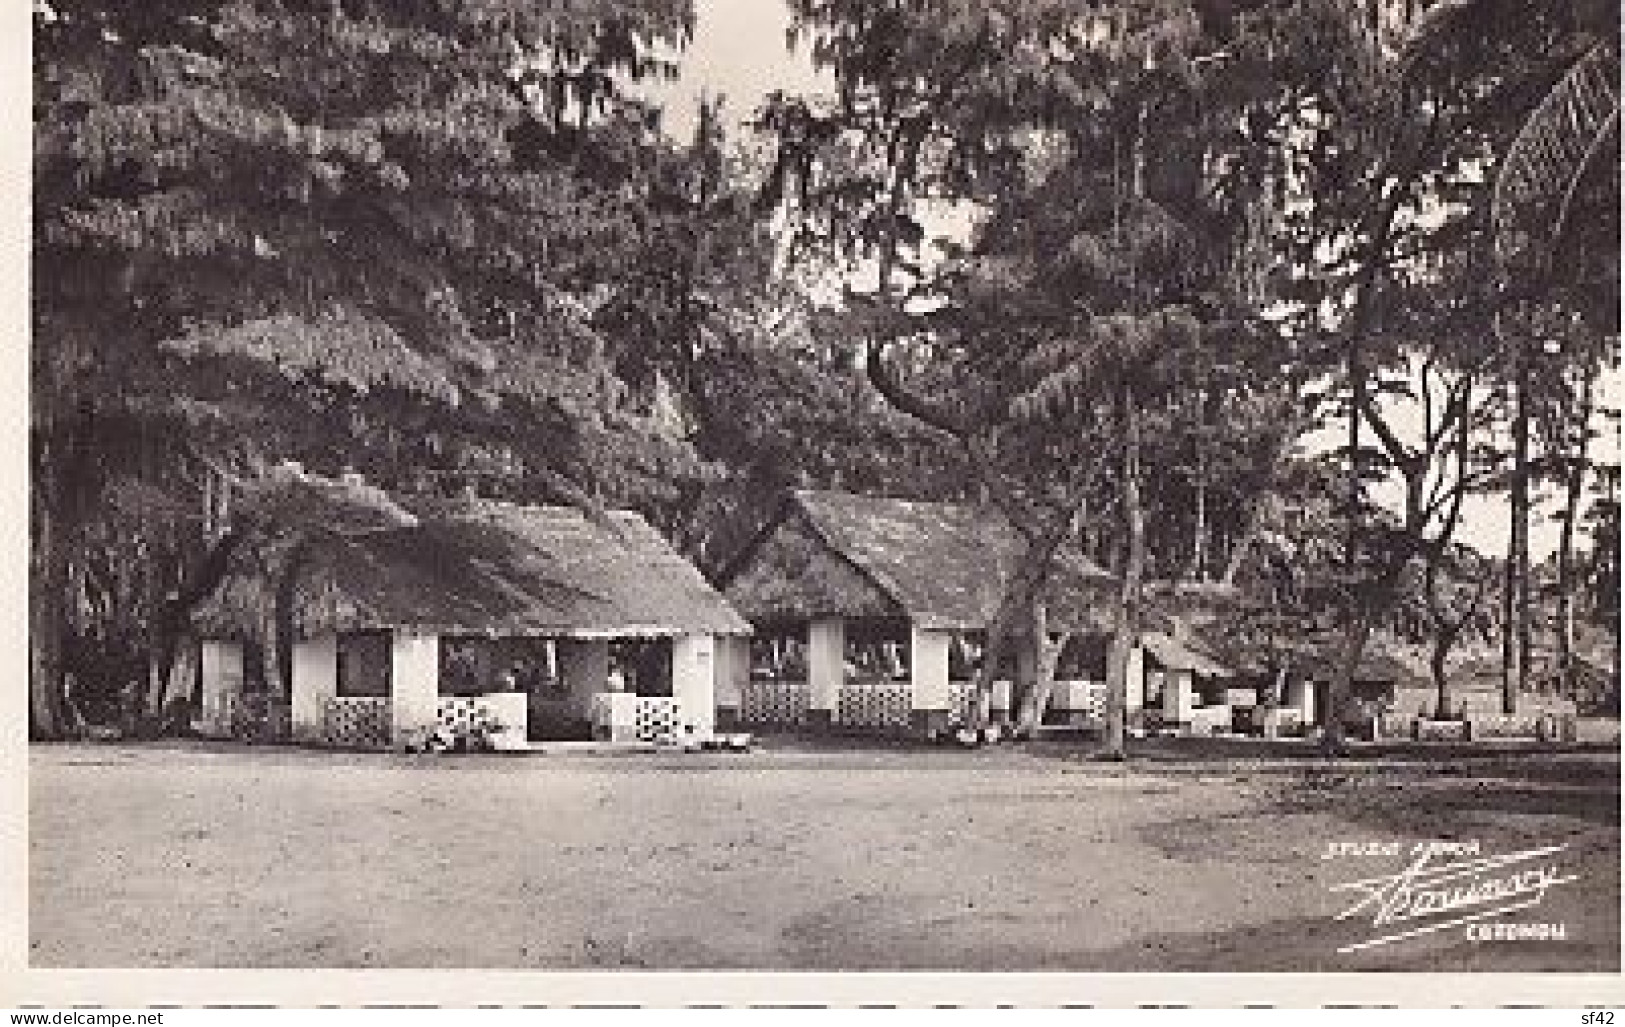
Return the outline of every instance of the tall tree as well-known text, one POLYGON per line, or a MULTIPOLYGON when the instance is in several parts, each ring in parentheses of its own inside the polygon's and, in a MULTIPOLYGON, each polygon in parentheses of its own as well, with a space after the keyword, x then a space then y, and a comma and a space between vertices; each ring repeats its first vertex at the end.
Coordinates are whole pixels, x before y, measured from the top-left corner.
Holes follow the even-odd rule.
MULTIPOLYGON (((1276 22, 1292 34, 1283 52, 1326 54, 1330 60, 1282 64, 1283 96, 1297 125, 1287 144, 1300 159, 1296 220, 1301 247, 1295 266, 1316 269, 1306 277, 1305 313, 1321 322, 1329 343, 1342 360, 1349 407, 1350 553, 1384 554, 1376 562, 1351 559, 1345 618, 1347 643, 1331 695, 1328 743, 1340 744, 1341 719, 1336 715, 1373 620, 1387 604, 1408 560, 1425 544, 1414 523, 1393 537, 1360 510, 1366 430, 1396 469, 1416 459, 1386 421, 1381 375, 1406 353, 1389 336, 1390 299, 1433 255, 1472 252, 1463 233, 1447 229, 1452 222, 1487 232, 1493 190, 1485 171, 1505 152, 1524 115, 1595 37, 1595 13, 1553 4, 1443 4, 1427 10, 1380 2, 1330 0, 1296 5, 1295 16, 1276 22), (1472 17, 1457 21, 1452 13, 1469 5, 1472 17)), ((1508 310, 1505 294, 1490 299, 1490 310, 1508 310)), ((1516 361, 1508 361, 1505 376, 1517 382, 1516 361)))
MULTIPOLYGON (((687 2, 413 4, 366 0, 181 0, 133 6, 66 0, 36 7, 34 245, 32 727, 41 736, 58 730, 66 592, 84 543, 85 520, 104 495, 110 427, 135 423, 177 458, 245 470, 282 456, 353 466, 395 483, 435 471, 500 477, 510 491, 584 504, 637 491, 692 462, 690 448, 628 402, 590 315, 592 297, 621 271, 630 228, 648 204, 648 156, 660 146, 653 111, 618 88, 625 79, 661 71, 660 50, 684 44, 692 28, 687 2)), ((187 485, 161 468, 144 479, 161 488, 187 485)))
POLYGON ((1621 475, 1618 465, 1598 467, 1590 503, 1584 516, 1585 529, 1590 538, 1589 552, 1584 563, 1583 573, 1591 619, 1598 624, 1617 627, 1620 610, 1620 557, 1621 549, 1619 492, 1621 475))
POLYGON ((1140 585, 1148 566, 1143 461, 1146 418, 1171 408, 1180 355, 1202 341, 1214 347, 1250 337, 1237 286, 1250 213, 1270 174, 1248 159, 1271 151, 1236 130, 1238 98, 1250 95, 1245 69, 1227 56, 1232 26, 1210 22, 1191 4, 1146 2, 1089 6, 1043 2, 986 9, 947 2, 923 5, 802 4, 793 8, 816 56, 836 74, 837 98, 827 111, 801 99, 776 98, 762 119, 781 141, 774 183, 797 217, 795 241, 870 260, 876 288, 861 300, 872 315, 867 350, 872 381, 893 405, 943 432, 965 451, 978 487, 1010 515, 1027 540, 1027 554, 988 633, 990 654, 1019 629, 1036 636, 1029 616, 1057 547, 1073 532, 1080 513, 1120 542, 1123 576, 1109 676, 1113 701, 1108 753, 1122 753, 1122 704, 1128 658, 1140 631, 1140 585), (978 204, 983 222, 932 274, 924 265, 922 202, 978 204), (1110 458, 1114 489, 1085 503, 1098 490, 1091 469, 1102 454, 1110 458))
MULTIPOLYGON (((1506 355, 1506 376, 1513 396, 1510 531, 1503 600, 1503 703, 1506 713, 1514 712, 1517 694, 1528 687, 1533 632, 1529 548, 1531 489, 1536 473, 1529 456, 1541 339, 1535 325, 1548 319, 1540 309, 1562 291, 1562 279, 1551 276, 1558 253, 1591 250, 1603 272, 1587 305, 1606 322, 1616 321, 1618 301, 1617 220, 1617 162, 1602 159, 1611 141, 1617 149, 1619 113, 1619 43, 1617 13, 1611 6, 1582 3, 1557 14, 1540 9, 1533 21, 1556 27, 1558 37, 1528 80, 1535 90, 1533 103, 1512 109, 1511 131, 1495 164, 1489 200, 1498 281, 1504 310, 1495 323, 1506 355), (1574 229, 1576 210, 1602 211, 1607 241, 1601 249, 1586 244, 1597 239, 1595 227, 1574 229)), ((1496 15, 1493 5, 1478 0, 1443 5, 1420 24, 1410 49, 1412 58, 1425 60, 1465 32, 1480 32, 1482 20, 1496 15)), ((1560 661, 1567 674, 1567 647, 1560 661)))
POLYGON ((1572 683, 1580 593, 1578 546, 1585 486, 1596 470, 1594 458, 1600 424, 1612 423, 1618 416, 1598 402, 1599 380, 1617 361, 1617 336, 1599 335, 1599 324, 1562 305, 1555 305, 1554 314, 1543 332, 1543 347, 1535 362, 1534 433, 1540 441, 1542 458, 1536 470, 1559 489, 1560 507, 1551 517, 1559 523, 1556 553, 1555 678, 1564 688, 1572 683))

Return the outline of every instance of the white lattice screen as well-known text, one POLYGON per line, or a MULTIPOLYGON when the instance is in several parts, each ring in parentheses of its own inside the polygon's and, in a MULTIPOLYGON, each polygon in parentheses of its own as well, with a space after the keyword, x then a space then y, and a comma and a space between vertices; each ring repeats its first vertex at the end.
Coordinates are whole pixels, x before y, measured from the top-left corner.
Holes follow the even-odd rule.
POLYGON ((852 726, 881 727, 908 726, 912 696, 911 686, 905 682, 874 683, 843 684, 838 694, 836 717, 838 723, 852 726))
POLYGON ((752 680, 742 684, 740 696, 740 720, 746 724, 787 726, 802 724, 810 704, 810 689, 806 683, 752 680))
POLYGON ((345 748, 368 749, 388 749, 391 744, 391 704, 389 699, 372 697, 341 697, 328 699, 324 705, 323 739, 330 745, 345 748))
POLYGON ((684 734, 680 701, 674 698, 654 697, 638 697, 635 709, 635 734, 639 741, 654 741, 662 737, 674 737, 681 738, 684 734))

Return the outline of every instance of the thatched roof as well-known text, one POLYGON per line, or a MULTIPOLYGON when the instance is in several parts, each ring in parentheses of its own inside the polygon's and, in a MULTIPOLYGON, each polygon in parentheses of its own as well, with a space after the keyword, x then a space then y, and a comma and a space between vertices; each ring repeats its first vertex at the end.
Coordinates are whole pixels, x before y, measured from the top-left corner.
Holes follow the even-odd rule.
POLYGON ((265 524, 284 525, 318 525, 326 532, 342 534, 411 526, 419 519, 386 491, 354 475, 345 475, 336 479, 306 472, 296 464, 284 464, 269 469, 258 479, 238 484, 233 499, 246 518, 265 524))
POLYGON ((1401 688, 1420 688, 1431 687, 1431 673, 1425 658, 1383 634, 1375 634, 1368 639, 1354 676, 1356 681, 1391 682, 1401 688))
POLYGON ((1201 644, 1193 639, 1178 639, 1164 632, 1147 632, 1142 637, 1142 643, 1148 655, 1167 670, 1184 671, 1208 677, 1233 677, 1232 671, 1202 650, 1201 644))
MULTIPOLYGON (((832 616, 848 617, 905 616, 924 628, 950 630, 982 629, 995 617, 1005 586, 1025 548, 1019 533, 996 510, 966 505, 869 497, 837 492, 803 490, 794 492, 768 526, 723 575, 724 591, 741 611, 754 620, 832 616)), ((1075 550, 1058 554, 1047 599, 1051 619, 1057 628, 1101 630, 1114 578, 1075 550)))
MULTIPOLYGON (((1221 618, 1199 623, 1187 622, 1201 650, 1241 674, 1258 675, 1273 672, 1272 658, 1277 652, 1287 655, 1295 671, 1324 681, 1337 673, 1345 652, 1346 638, 1341 630, 1331 626, 1306 627, 1272 645, 1262 643, 1248 633, 1235 631, 1232 624, 1221 618)), ((1425 648, 1405 644, 1386 632, 1373 632, 1367 640, 1353 680, 1364 682, 1390 682, 1401 688, 1431 687, 1431 676, 1425 648)))
POLYGON ((1250 600, 1247 594, 1240 586, 1223 582, 1152 580, 1144 584, 1144 599, 1146 608, 1164 616, 1196 623, 1208 623, 1245 608, 1250 600))
MULTIPOLYGON (((650 637, 687 633, 744 634, 751 628, 700 574, 636 513, 615 510, 598 524, 577 510, 473 501, 421 510, 415 526, 355 535, 320 535, 310 539, 295 599, 295 630, 301 637, 339 631, 399 628, 450 634, 473 634, 650 637)), ((263 577, 241 574, 227 581, 200 625, 206 633, 242 634, 254 609, 266 609, 270 590, 263 577)))

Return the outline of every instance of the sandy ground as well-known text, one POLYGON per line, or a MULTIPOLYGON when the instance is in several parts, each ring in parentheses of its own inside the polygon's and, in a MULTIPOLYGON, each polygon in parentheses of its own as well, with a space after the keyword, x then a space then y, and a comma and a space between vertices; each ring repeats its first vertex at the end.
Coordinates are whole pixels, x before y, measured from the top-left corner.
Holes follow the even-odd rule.
POLYGON ((573 757, 409 757, 216 747, 45 746, 31 752, 30 963, 46 967, 361 967, 1084 970, 1618 970, 1620 945, 1619 765, 1617 756, 1532 757, 1425 764, 1386 760, 1334 767, 1312 762, 1143 761, 1123 766, 1087 762, 1063 747, 1036 751, 765 751, 746 755, 573 757), (1331 885, 1399 870, 1404 860, 1367 855, 1322 859, 1329 841, 1477 840, 1485 854, 1564 844, 1552 859, 1572 881, 1507 921, 1564 924, 1565 941, 1471 942, 1461 926, 1345 955, 1337 948, 1380 935, 1369 917, 1334 919, 1349 903, 1331 885))

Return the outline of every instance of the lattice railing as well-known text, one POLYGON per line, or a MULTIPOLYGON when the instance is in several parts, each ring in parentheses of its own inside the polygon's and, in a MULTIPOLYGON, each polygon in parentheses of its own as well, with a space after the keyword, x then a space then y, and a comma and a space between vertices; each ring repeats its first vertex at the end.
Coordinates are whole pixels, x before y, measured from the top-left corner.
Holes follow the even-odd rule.
POLYGON ((972 681, 953 680, 949 681, 949 700, 950 722, 959 724, 968 723, 972 717, 975 692, 972 681))
POLYGON ((290 707, 287 702, 262 693, 249 693, 238 696, 229 708, 231 712, 231 732, 233 737, 247 741, 261 742, 283 740, 289 736, 291 729, 290 707))
POLYGON ((1105 710, 1106 684, 1102 681, 1080 680, 1055 681, 1051 698, 1051 708, 1079 715, 1090 721, 1104 720, 1105 710))
POLYGON ((639 696, 636 701, 634 714, 635 734, 639 741, 651 742, 665 738, 681 739, 685 734, 680 701, 674 698, 639 696))
POLYGON ((1473 737, 1477 739, 1488 738, 1536 738, 1540 730, 1537 717, 1519 716, 1498 716, 1474 720, 1472 726, 1473 737))
POLYGON ((747 724, 775 726, 794 726, 803 723, 810 704, 810 687, 803 681, 751 680, 742 683, 740 690, 740 720, 747 724))
POLYGON ((389 749, 392 742, 392 708, 390 699, 379 697, 337 697, 328 699, 324 704, 322 738, 325 743, 336 747, 359 749, 389 749))
POLYGON ((456 733, 467 733, 482 725, 489 727, 499 726, 504 730, 492 732, 492 743, 498 748, 523 748, 527 736, 528 724, 527 694, 519 692, 506 692, 475 696, 441 696, 437 711, 437 722, 440 727, 456 733))
MULTIPOLYGON (((974 682, 970 680, 950 680, 949 685, 950 722, 958 724, 969 723, 972 717, 974 698, 974 682)), ((1013 708, 1013 683, 1007 679, 998 679, 992 682, 988 699, 988 716, 996 718, 1005 715, 1013 716, 1016 712, 1013 708)))
POLYGON ((201 711, 197 721, 197 726, 200 733, 207 737, 228 738, 232 736, 237 717, 237 706, 238 696, 230 692, 218 692, 206 691, 203 698, 201 711))
POLYGON ((905 727, 909 724, 912 694, 909 682, 862 682, 843 684, 838 692, 836 718, 838 724, 859 727, 905 727))

